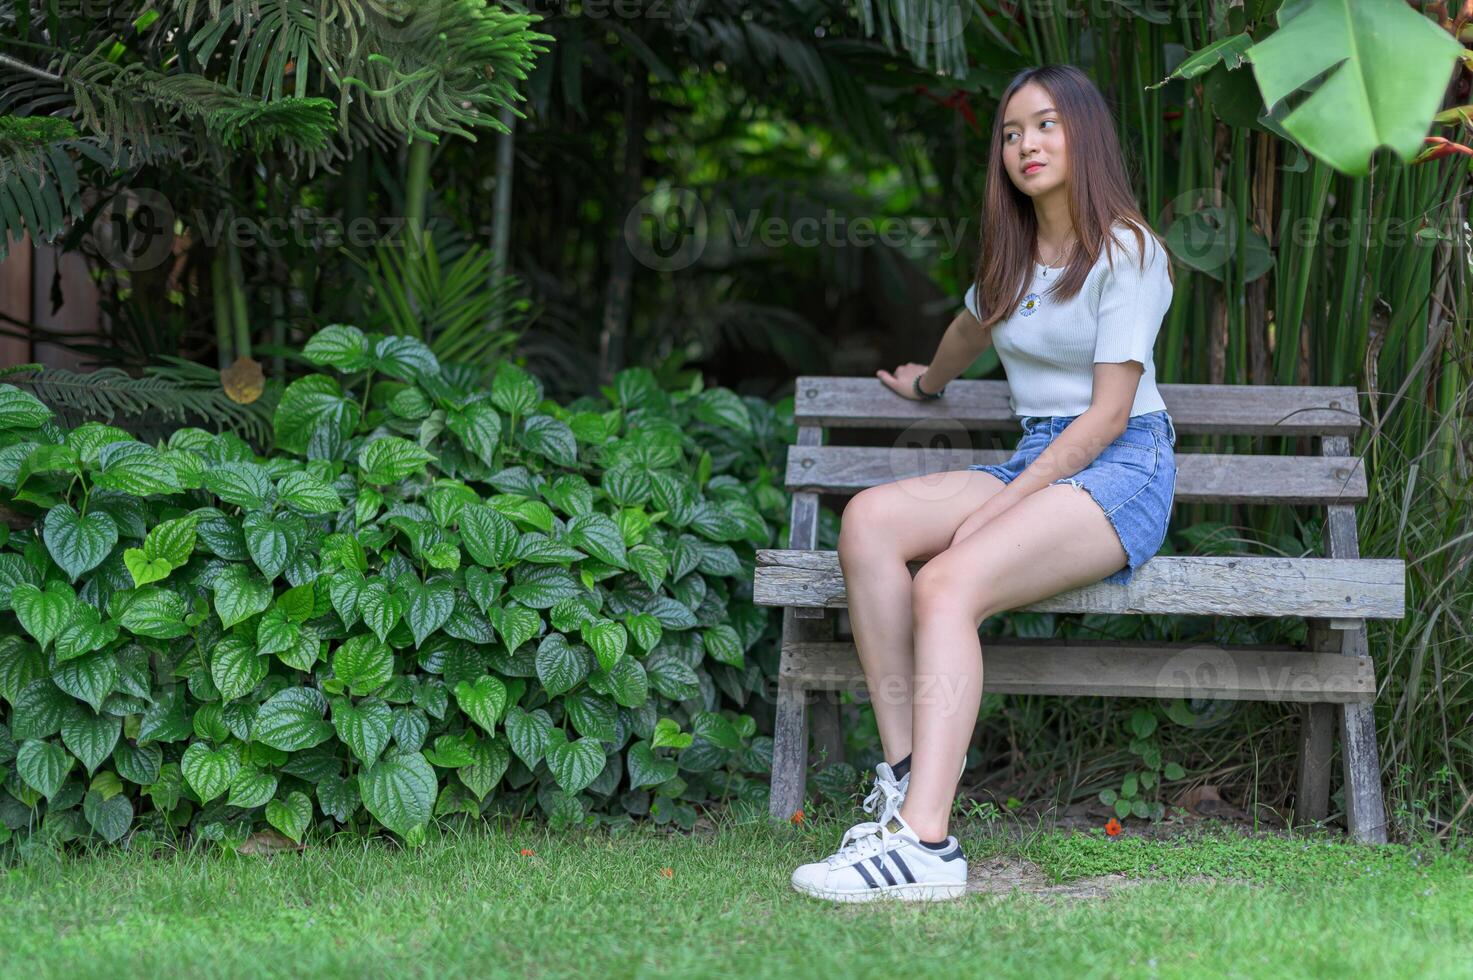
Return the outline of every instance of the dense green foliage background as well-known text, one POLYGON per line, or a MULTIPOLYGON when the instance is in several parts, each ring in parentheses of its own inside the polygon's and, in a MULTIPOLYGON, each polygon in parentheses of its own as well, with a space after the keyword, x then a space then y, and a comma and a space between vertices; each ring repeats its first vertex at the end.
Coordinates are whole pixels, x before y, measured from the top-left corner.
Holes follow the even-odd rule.
POLYGON ((0 778, 0 837, 20 830, 62 840, 92 831, 113 841, 135 826, 188 828, 205 837, 238 839, 266 822, 295 840, 320 821, 361 830, 377 825, 416 840, 434 815, 539 809, 557 825, 615 823, 640 814, 690 827, 696 803, 719 795, 763 799, 771 746, 745 708, 772 672, 769 615, 749 602, 752 548, 772 544, 786 503, 772 476, 789 428, 769 405, 720 389, 663 391, 643 368, 622 371, 603 395, 562 406, 544 398, 536 378, 503 363, 487 390, 466 389, 420 342, 334 325, 316 335, 303 354, 330 373, 309 374, 287 387, 274 414, 275 451, 260 457, 239 437, 182 427, 157 448, 98 422, 62 430, 42 403, 11 385, 0 386, 0 478, 16 510, 36 513, 34 528, 10 533, 0 554, 0 778))

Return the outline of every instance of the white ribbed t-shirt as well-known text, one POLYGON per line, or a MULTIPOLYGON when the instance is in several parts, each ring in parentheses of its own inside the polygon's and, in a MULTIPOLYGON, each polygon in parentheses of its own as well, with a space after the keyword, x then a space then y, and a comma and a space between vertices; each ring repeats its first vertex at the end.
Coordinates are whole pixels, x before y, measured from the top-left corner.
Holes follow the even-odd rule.
MULTIPOLYGON (((1049 293, 1064 271, 1035 263, 1031 285, 1017 310, 991 327, 991 337, 1010 385, 1010 408, 1016 416, 1073 416, 1083 413, 1092 403, 1093 363, 1137 360, 1144 368, 1129 415, 1134 416, 1166 408, 1156 385, 1153 346, 1174 292, 1168 273, 1169 257, 1153 236, 1144 230, 1147 260, 1142 270, 1138 243, 1129 225, 1122 220, 1113 225, 1121 247, 1113 248, 1113 270, 1104 247, 1079 292, 1067 300, 1054 299, 1049 293)), ((974 282, 963 299, 968 310, 980 320, 974 282)))

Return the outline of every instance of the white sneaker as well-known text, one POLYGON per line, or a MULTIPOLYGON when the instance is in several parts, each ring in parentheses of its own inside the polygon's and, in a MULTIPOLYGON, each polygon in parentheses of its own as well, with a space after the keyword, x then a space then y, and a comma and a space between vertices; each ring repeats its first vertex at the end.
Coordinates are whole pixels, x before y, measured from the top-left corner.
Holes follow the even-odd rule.
MULTIPOLYGON (((887 784, 897 790, 896 810, 902 805, 907 792, 911 773, 907 771, 906 775, 899 780, 895 780, 893 770, 889 763, 882 761, 875 768, 874 786, 861 805, 863 812, 874 814, 887 794, 882 788, 882 784, 887 784)), ((958 779, 965 776, 966 762, 964 757, 958 779)))
POLYGON ((963 898, 966 892, 967 862, 955 836, 948 836, 945 847, 939 850, 927 848, 900 814, 894 782, 882 783, 881 796, 885 801, 879 821, 859 823, 845 832, 838 850, 824 860, 800 866, 790 876, 794 889, 817 898, 846 902, 861 902, 889 898, 905 901, 933 901, 963 898))

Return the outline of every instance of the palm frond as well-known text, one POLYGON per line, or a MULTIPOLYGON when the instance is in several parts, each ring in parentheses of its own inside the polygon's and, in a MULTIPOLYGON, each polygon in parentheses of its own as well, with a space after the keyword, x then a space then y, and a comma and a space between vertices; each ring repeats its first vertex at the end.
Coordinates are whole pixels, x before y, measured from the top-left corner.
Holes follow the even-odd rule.
POLYGON ((414 5, 378 2, 360 5, 352 29, 363 34, 364 41, 343 66, 339 111, 344 121, 355 87, 371 97, 357 102, 375 124, 436 142, 439 133, 451 133, 475 141, 474 127, 488 127, 503 133, 507 129, 496 117, 501 106, 509 107, 518 118, 527 118, 514 106, 525 98, 517 91, 517 83, 525 80, 535 54, 549 51, 540 42, 555 39, 530 28, 537 16, 510 12, 480 0, 426 0, 414 5), (395 21, 385 18, 385 11, 412 12, 410 27, 396 30, 395 21))
POLYGON ((462 254, 451 263, 442 263, 432 237, 417 254, 396 244, 381 244, 376 251, 376 262, 364 265, 377 305, 369 324, 371 328, 422 339, 444 361, 481 362, 517 340, 514 328, 526 303, 520 294, 520 281, 512 276, 491 280, 491 253, 473 243, 466 245, 462 254), (493 321, 502 324, 499 330, 489 329, 493 321))
POLYGON ((955 0, 873 0, 858 0, 866 35, 875 33, 875 11, 878 9, 881 39, 889 50, 895 50, 892 26, 898 31, 902 48, 911 54, 916 64, 923 68, 933 68, 937 73, 964 79, 968 73, 964 32, 973 8, 955 0))
POLYGON ((83 157, 100 160, 105 156, 92 138, 79 138, 70 121, 52 117, 24 118, 0 114, 0 261, 6 257, 12 240, 19 241, 28 230, 33 240, 51 242, 61 233, 67 220, 83 212, 77 168, 83 157), (76 151, 77 160, 67 150, 76 151))
POLYGON ((102 48, 80 58, 63 57, 60 72, 71 89, 82 125, 118 146, 130 144, 150 151, 161 134, 169 134, 181 118, 202 127, 202 145, 216 145, 231 149, 246 146, 256 149, 278 141, 297 152, 318 150, 335 130, 330 100, 286 98, 269 103, 241 94, 226 85, 195 74, 165 74, 138 63, 118 64, 105 59, 102 48))
POLYGON ((271 436, 273 415, 281 384, 270 384, 260 399, 244 406, 231 400, 222 389, 218 372, 177 358, 165 358, 170 364, 147 367, 144 377, 134 377, 115 367, 105 367, 83 374, 32 363, 5 370, 5 381, 27 390, 50 407, 71 417, 71 425, 87 420, 132 422, 133 426, 152 427, 161 421, 229 430, 258 445, 264 445, 271 436))

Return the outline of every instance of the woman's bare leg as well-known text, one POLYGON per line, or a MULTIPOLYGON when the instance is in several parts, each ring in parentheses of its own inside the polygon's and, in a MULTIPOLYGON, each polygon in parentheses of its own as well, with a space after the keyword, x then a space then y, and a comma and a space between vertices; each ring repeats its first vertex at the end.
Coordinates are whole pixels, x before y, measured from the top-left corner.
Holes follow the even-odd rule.
POLYGON ((900 815, 926 840, 945 839, 962 761, 976 724, 982 689, 984 656, 978 631, 985 618, 1097 581, 1126 565, 1126 554, 1102 509, 1086 492, 1068 484, 1045 486, 977 528, 963 528, 955 544, 930 560, 915 576, 912 589, 916 683, 911 778, 900 815))
POLYGON ((928 559, 949 547, 959 527, 1004 485, 996 477, 981 471, 959 470, 914 477, 868 488, 849 499, 842 516, 838 553, 847 593, 849 617, 857 651, 864 671, 886 760, 895 763, 911 752, 914 657, 912 622, 912 578, 906 562, 928 559))

